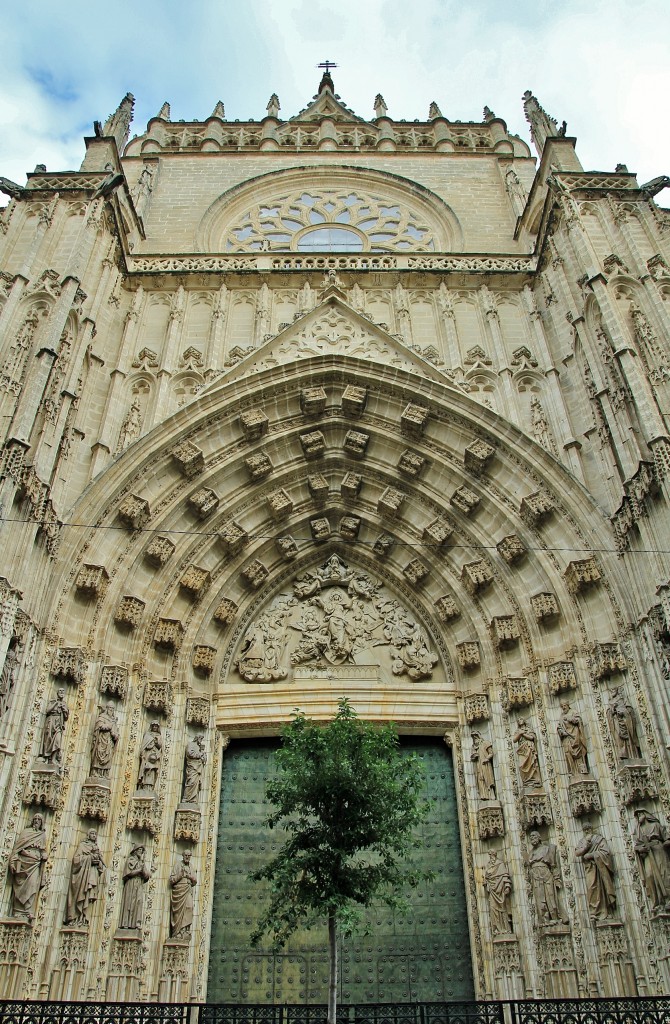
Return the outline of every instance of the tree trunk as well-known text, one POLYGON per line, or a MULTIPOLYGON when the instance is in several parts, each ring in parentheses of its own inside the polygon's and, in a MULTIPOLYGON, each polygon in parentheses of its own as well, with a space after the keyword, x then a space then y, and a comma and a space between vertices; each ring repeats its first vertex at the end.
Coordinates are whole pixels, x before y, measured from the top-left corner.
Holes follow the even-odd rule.
POLYGON ((337 939, 336 917, 335 913, 331 911, 328 917, 329 949, 330 956, 329 977, 328 1016, 328 1024, 336 1024, 337 1002, 338 968, 337 939))

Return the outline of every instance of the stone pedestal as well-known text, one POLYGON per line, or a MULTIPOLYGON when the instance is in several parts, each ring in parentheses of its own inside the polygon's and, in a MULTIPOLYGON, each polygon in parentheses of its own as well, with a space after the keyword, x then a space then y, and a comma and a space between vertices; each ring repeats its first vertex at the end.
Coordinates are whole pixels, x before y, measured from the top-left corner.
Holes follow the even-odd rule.
POLYGON ((178 807, 175 814, 174 833, 175 840, 183 840, 188 842, 197 843, 200 837, 201 812, 197 805, 189 803, 181 803, 178 807))
POLYGON ((628 805, 642 800, 656 798, 657 792, 649 765, 640 761, 632 761, 624 764, 619 768, 618 777, 622 786, 624 802, 628 805))
POLYGON ((87 929, 72 927, 63 927, 60 932, 58 963, 58 968, 52 972, 50 983, 49 998, 53 1000, 70 1001, 80 1001, 86 998, 85 979, 89 941, 89 934, 87 929))
POLYGON ((575 966, 570 926, 565 924, 546 925, 540 928, 543 973, 545 985, 545 997, 554 999, 565 998, 577 998, 579 994, 577 974, 575 966))
POLYGON ((29 955, 32 932, 31 925, 26 921, 14 919, 2 919, 0 923, 0 989, 4 998, 17 998, 22 995, 29 955))
POLYGON ((523 975, 521 965, 521 959, 518 941, 512 933, 505 935, 496 935, 493 940, 493 969, 499 998, 506 999, 517 999, 524 998, 525 990, 523 975))
POLYGON ((34 765, 24 793, 24 803, 31 805, 42 806, 52 809, 56 809, 60 803, 62 787, 62 777, 60 773, 59 766, 51 764, 38 762, 34 765))
POLYGON ((552 823, 552 816, 548 796, 542 791, 525 791, 521 799, 523 820, 525 827, 529 829, 552 823))
POLYGON ((155 836, 160 829, 157 815, 158 803, 155 792, 151 790, 139 790, 134 793, 129 802, 127 825, 128 829, 133 829, 146 831, 155 836))
POLYGON ((602 995, 615 996, 623 992, 632 996, 638 994, 635 972, 628 947, 625 928, 622 922, 617 920, 593 921, 596 934, 597 949, 603 989, 602 995))
POLYGON ((118 929, 112 941, 109 970, 106 992, 106 999, 111 1002, 139 1002, 140 990, 140 979, 142 975, 142 964, 141 960, 142 940, 138 932, 118 929))
POLYGON ((108 819, 111 797, 110 784, 108 778, 90 777, 83 783, 78 812, 79 816, 98 820, 105 823, 108 819))
POLYGON ((479 837, 481 840, 499 837, 503 836, 505 832, 502 808, 499 802, 495 801, 491 801, 481 805, 477 811, 477 821, 479 837))
POLYGON ((590 774, 570 777, 568 795, 571 811, 574 817, 579 817, 600 811, 601 805, 598 783, 590 774))
POLYGON ((161 973, 158 999, 159 1003, 185 1002, 188 997, 189 958, 189 941, 169 939, 164 942, 161 961, 161 973))

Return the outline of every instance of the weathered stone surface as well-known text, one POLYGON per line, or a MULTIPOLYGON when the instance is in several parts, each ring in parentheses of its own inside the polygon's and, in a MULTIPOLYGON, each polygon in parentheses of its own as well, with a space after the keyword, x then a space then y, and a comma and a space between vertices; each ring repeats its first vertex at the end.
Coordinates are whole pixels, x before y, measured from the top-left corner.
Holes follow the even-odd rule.
POLYGON ((530 601, 532 611, 537 621, 547 624, 555 622, 559 618, 560 611, 556 595, 550 592, 542 592, 531 596, 530 601))
POLYGON ((256 559, 244 567, 241 572, 241 578, 244 585, 251 589, 258 589, 265 581, 268 577, 269 573, 267 568, 261 561, 256 559))
POLYGON ((217 649, 210 645, 199 644, 193 646, 192 664, 195 671, 199 674, 205 676, 209 676, 213 670, 217 649))
POLYGON ((237 614, 238 610, 237 604, 228 598, 223 598, 213 613, 214 620, 221 626, 227 626, 233 621, 237 614))
POLYGON ((211 583, 211 574, 207 569, 195 565, 191 565, 186 568, 179 581, 179 585, 182 591, 192 600, 198 600, 205 594, 211 583))
POLYGON ((477 439, 465 448, 464 455, 464 467, 479 476, 487 467, 496 452, 493 446, 481 439, 477 439))
POLYGON ((85 598, 94 599, 102 598, 106 592, 109 582, 109 575, 104 566, 98 566, 86 564, 82 567, 76 579, 75 586, 78 593, 85 598))
POLYGON ((362 484, 362 475, 351 472, 347 472, 343 478, 340 487, 342 498, 348 501, 352 501, 356 499, 360 492, 362 484))
POLYGON ((384 490, 378 500, 377 508, 380 514, 384 516, 395 516, 399 511, 405 500, 405 494, 395 488, 387 487, 384 490))
POLYGON ((512 565, 520 561, 526 554, 526 549, 523 543, 517 535, 513 534, 505 537, 497 543, 496 547, 499 553, 508 564, 512 565))
POLYGON ((423 433, 427 423, 429 414, 427 408, 417 404, 409 403, 405 408, 401 416, 401 429, 404 434, 414 437, 420 437, 423 433))
POLYGON ((327 399, 327 395, 325 389, 321 386, 301 388, 300 397, 300 407, 302 412, 309 417, 316 417, 321 415, 325 410, 327 399))
POLYGON ((118 513, 119 518, 125 527, 131 530, 138 530, 142 528, 149 522, 151 515, 149 504, 146 500, 138 496, 130 494, 126 497, 119 506, 118 513))
POLYGON ((368 433, 358 430, 348 430, 344 439, 343 446, 345 453, 354 458, 363 458, 366 454, 370 438, 368 433))
POLYGON ((318 502, 322 502, 327 498, 329 491, 329 487, 328 482, 324 476, 320 474, 313 474, 308 476, 307 480, 310 493, 313 499, 318 502))
POLYGON ((571 561, 565 571, 565 578, 569 591, 573 594, 578 594, 582 593, 599 582, 601 578, 600 571, 594 558, 590 557, 585 559, 571 561))
POLYGON ((159 618, 154 637, 154 643, 156 647, 174 651, 178 651, 182 643, 184 632, 184 628, 180 620, 164 618, 159 618))
POLYGON ((153 565, 160 568, 170 559, 174 552, 175 548, 175 544, 167 537, 158 535, 150 542, 145 551, 145 558, 153 565))
POLYGON ((460 643, 456 644, 456 649, 457 659, 460 667, 466 670, 470 670, 479 667, 480 663, 480 649, 478 641, 465 641, 460 643))
POLYGON ((191 509, 199 518, 204 519, 210 516, 219 507, 219 497, 214 491, 208 488, 201 488, 189 497, 188 502, 191 509))
POLYGON ((248 542, 249 538, 246 530, 238 523, 233 521, 226 524, 219 532, 219 538, 227 554, 234 555, 238 553, 248 542))
POLYGON ((313 459, 320 458, 325 453, 326 447, 325 437, 321 431, 311 431, 300 435, 300 443, 304 454, 307 459, 313 459))
POLYGON ((293 510, 295 504, 286 490, 281 488, 271 492, 267 495, 266 500, 270 513, 275 521, 279 521, 289 516, 293 510))
POLYGON ((441 622, 448 623, 453 621, 460 617, 461 611, 452 597, 444 595, 437 599, 435 603, 435 610, 437 615, 441 622))
POLYGON ((418 587, 424 583, 428 576, 430 571, 428 566, 418 559, 413 559, 404 566, 403 573, 412 586, 418 587))
POLYGON ((136 597, 129 595, 123 596, 114 613, 114 621, 119 626, 131 630, 136 628, 140 625, 144 611, 146 606, 144 601, 136 597))
POLYGON ((354 385, 347 385, 343 391, 341 403, 344 414, 350 417, 357 417, 361 415, 365 408, 367 397, 367 388, 354 385))
POLYGON ((298 548, 296 542, 292 536, 288 535, 287 536, 277 537, 275 543, 281 557, 287 561, 294 559, 298 553, 298 548))
POLYGON ((358 537, 361 526, 361 518, 353 515, 346 515, 340 518, 339 527, 339 533, 346 541, 355 541, 358 537))
POLYGON ((255 482, 263 479, 272 473, 274 467, 271 459, 267 452, 263 451, 259 451, 246 457, 244 461, 251 480, 255 482))
POLYGON ((246 410, 240 414, 240 425, 247 441, 256 441, 267 432, 268 426, 268 416, 259 408, 246 410))
POLYGON ((490 586, 493 581, 493 573, 488 563, 482 560, 464 564, 461 575, 461 580, 467 591, 474 596, 484 591, 490 586))
POLYGON ((401 455, 398 464, 398 469, 403 475, 413 478, 418 477, 426 463, 426 459, 417 453, 407 449, 401 455))
POLYGON ((318 543, 324 542, 330 537, 331 529, 329 520, 325 517, 319 517, 310 520, 310 528, 313 540, 318 543))
POLYGON ((536 527, 539 526, 549 518, 553 513, 555 509, 554 504, 548 495, 538 491, 526 496, 521 501, 520 512, 522 520, 528 525, 536 527))
POLYGON ((452 495, 450 499, 450 504, 467 516, 471 515, 477 508, 480 503, 480 498, 474 491, 464 486, 460 486, 452 495))
POLYGON ((172 686, 168 680, 154 680, 146 683, 143 696, 143 704, 146 709, 158 711, 165 715, 169 715, 171 711, 173 697, 172 686))
POLYGON ((182 474, 188 479, 192 479, 204 470, 205 463, 203 451, 190 441, 184 441, 172 449, 172 458, 182 474))

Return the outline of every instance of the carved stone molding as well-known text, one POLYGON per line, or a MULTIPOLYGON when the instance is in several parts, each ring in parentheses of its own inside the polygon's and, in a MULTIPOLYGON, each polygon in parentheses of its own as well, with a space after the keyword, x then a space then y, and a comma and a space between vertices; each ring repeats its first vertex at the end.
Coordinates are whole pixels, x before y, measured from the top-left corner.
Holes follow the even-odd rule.
POLYGON ((145 831, 154 836, 159 833, 160 827, 158 816, 158 801, 155 793, 148 791, 136 791, 129 800, 127 820, 127 827, 132 830, 145 831))
POLYGON ((569 783, 568 790, 568 796, 571 812, 577 818, 601 811, 601 803, 599 789, 596 780, 587 775, 579 778, 572 778, 569 783))
POLYGON ((201 822, 201 813, 199 809, 191 807, 181 806, 175 811, 174 832, 174 839, 194 843, 198 843, 200 838, 201 822))
POLYGON ((548 666, 548 677, 549 689, 552 694, 556 694, 577 689, 577 678, 574 664, 570 661, 559 661, 548 666))
POLYGON ((156 680, 148 681, 145 685, 143 695, 143 706, 149 710, 155 710, 165 715, 169 715, 172 709, 173 697, 172 688, 169 680, 156 680))
POLYGON ((488 563, 482 559, 465 564, 462 569, 461 576, 461 580, 467 591, 473 596, 477 595, 487 589, 493 581, 493 573, 488 563))
POLYGON ((111 946, 109 974, 113 976, 139 978, 142 973, 142 938, 138 935, 120 935, 116 934, 112 940, 111 946))
POLYGON ((595 643, 590 650, 589 664, 591 675, 597 681, 623 672, 627 667, 627 662, 619 644, 615 642, 595 643))
POLYGON ((370 434, 359 430, 349 430, 346 434, 344 439, 343 446, 344 452, 354 458, 360 459, 365 457, 370 439, 370 434))
POLYGON ((531 609, 537 621, 546 624, 550 624, 556 621, 560 613, 558 602, 555 594, 548 592, 541 592, 530 597, 531 609))
POLYGON ((210 645, 198 644, 193 646, 192 661, 192 665, 195 672, 200 675, 207 677, 212 673, 217 652, 217 648, 210 645))
POLYGON ((271 515, 276 522, 286 518, 292 513, 294 506, 293 501, 285 489, 279 488, 266 495, 266 502, 271 515))
POLYGON ((397 467, 400 473, 411 478, 417 478, 426 463, 426 459, 417 453, 407 449, 401 454, 397 467))
POLYGON ((372 550, 374 554, 381 558, 386 558, 390 554, 395 542, 393 537, 388 534, 380 534, 374 542, 372 550))
POLYGON ((223 546, 227 554, 235 555, 247 544, 249 539, 247 531, 237 522, 231 521, 222 528, 219 533, 219 539, 223 546))
POLYGON ((443 595, 436 600, 434 605, 435 611, 439 620, 444 623, 448 623, 460 617, 461 611, 451 596, 443 595))
POLYGON ((510 649, 518 644, 520 637, 520 631, 516 615, 512 615, 497 616, 492 619, 491 624, 494 645, 501 649, 510 649))
POLYGON ((60 940, 59 959, 60 963, 70 969, 77 967, 81 970, 85 969, 89 944, 89 933, 87 929, 76 927, 63 927, 60 931, 60 940))
POLYGON ((240 574, 243 584, 248 588, 254 590, 259 588, 267 579, 269 575, 269 571, 266 567, 260 560, 256 559, 243 568, 240 574))
POLYGON ((287 534, 286 536, 276 537, 275 544, 280 555, 286 561, 290 561, 296 557, 298 553, 298 547, 293 537, 287 534))
POLYGON ((340 534, 346 541, 355 541, 358 537, 362 521, 359 516, 350 515, 346 515, 340 518, 339 527, 340 534))
POLYGON ((423 434, 428 419, 429 413, 427 408, 417 404, 409 403, 402 412, 401 417, 401 429, 402 433, 413 437, 419 437, 423 434))
POLYGON ((31 942, 32 930, 30 922, 12 919, 0 920, 0 967, 9 966, 27 967, 29 962, 29 954, 31 942))
POLYGON ((363 480, 361 475, 353 472, 347 472, 343 478, 340 487, 341 496, 344 500, 353 501, 358 497, 361 489, 363 480))
POLYGON ((219 497, 214 491, 208 488, 201 488, 188 498, 188 504, 191 509, 199 518, 204 519, 211 515, 219 507, 219 497))
POLYGON ((201 567, 191 564, 185 570, 179 581, 179 587, 190 599, 195 601, 200 599, 210 586, 211 580, 211 575, 209 571, 201 567))
POLYGON ((184 985, 187 985, 190 976, 189 963, 189 941, 170 939, 164 941, 161 962, 161 977, 170 978, 180 977, 184 985))
POLYGON ((102 822, 107 821, 109 814, 111 795, 109 781, 105 779, 95 778, 89 778, 83 783, 78 810, 79 817, 96 819, 102 822))
POLYGON ((481 439, 477 439, 464 449, 464 465, 466 469, 479 476, 486 468, 495 453, 495 449, 493 446, 481 439))
POLYGON ((637 801, 649 798, 654 799, 657 795, 657 791, 650 766, 643 763, 630 763, 620 767, 618 771, 618 778, 620 782, 624 801, 629 806, 637 801))
POLYGON ((405 577, 413 587, 418 587, 422 585, 430 573, 429 567, 418 559, 413 559, 403 567, 403 573, 405 577))
POLYGON ((62 679, 75 685, 79 685, 85 679, 86 669, 86 659, 82 648, 58 647, 54 653, 51 665, 51 674, 56 679, 62 679))
POLYGON ((386 487, 378 499, 377 509, 381 516, 395 517, 398 513, 406 497, 404 493, 393 487, 386 487))
POLYGON ((524 825, 527 829, 544 825, 551 824, 552 818, 549 800, 546 794, 542 792, 530 792, 524 794, 521 799, 522 816, 524 825))
POLYGON ((312 474, 307 477, 308 488, 313 499, 318 503, 325 501, 328 496, 329 490, 328 480, 321 474, 312 474))
POLYGON ((201 449, 189 441, 184 441, 173 448, 171 454, 174 461, 182 474, 188 479, 192 479, 204 470, 205 464, 204 455, 201 449))
POLYGON ((601 574, 594 557, 571 561, 566 568, 564 575, 569 592, 574 595, 582 593, 586 591, 601 580, 601 574))
POLYGON ((310 528, 313 540, 317 543, 321 543, 329 539, 331 532, 330 524, 328 518, 322 516, 310 520, 310 528))
POLYGON ((524 497, 521 501, 520 508, 520 514, 522 519, 527 525, 535 527, 539 526, 553 514, 555 507, 553 502, 548 495, 540 491, 538 491, 524 497))
POLYGON ((528 677, 509 677, 504 684, 503 704, 507 710, 512 710, 530 705, 534 702, 534 698, 531 681, 528 677))
POLYGON ((240 414, 240 424, 247 441, 254 441, 259 439, 267 432, 268 426, 268 416, 259 408, 249 410, 245 411, 240 414))
POLYGON ((109 575, 104 566, 84 564, 78 573, 75 584, 75 588, 80 595, 90 599, 98 599, 103 597, 107 589, 109 582, 109 575))
POLYGON ((439 548, 445 544, 453 534, 453 530, 450 524, 444 518, 437 518, 423 528, 423 541, 428 547, 439 548))
POLYGON ((231 624, 235 618, 238 612, 238 605, 233 601, 227 598, 223 598, 219 603, 213 614, 213 619, 220 625, 225 627, 231 624))
POLYGON ((321 431, 312 431, 298 435, 304 456, 308 459, 313 459, 320 458, 325 452, 326 448, 325 437, 321 431))
POLYGON ((263 479, 270 475, 274 467, 269 455, 264 451, 259 451, 246 457, 244 461, 251 480, 255 482, 263 479))
POLYGON ((62 785, 62 778, 55 765, 45 765, 35 764, 32 770, 25 789, 23 800, 28 805, 42 806, 52 809, 59 807, 61 801, 62 785))
POLYGON ((128 688, 128 669, 123 666, 113 665, 107 665, 102 668, 101 672, 99 685, 100 693, 118 697, 119 699, 124 700, 127 694, 128 688))
POLYGON ((138 530, 143 528, 149 521, 151 516, 150 507, 148 501, 136 495, 130 494, 123 500, 118 509, 118 514, 119 518, 125 527, 130 530, 138 530))
MULTIPOLYGON (((209 726, 211 711, 211 701, 209 698, 200 696, 192 696, 187 699, 186 704, 186 723, 196 725, 206 728, 210 727, 209 726)), ((212 647, 211 650, 216 650, 212 647)))
POLYGON ((114 621, 119 626, 130 630, 137 628, 140 624, 146 606, 144 601, 139 598, 129 595, 125 595, 121 599, 114 612, 114 621))
POLYGON ((175 652, 180 649, 184 634, 184 628, 180 620, 176 619, 163 618, 159 618, 154 636, 154 646, 156 647, 175 652))
POLYGON ((501 539, 496 546, 497 550, 501 556, 508 564, 513 565, 523 559, 527 552, 526 548, 522 541, 516 534, 511 534, 501 539))
POLYGON ((479 496, 469 488, 465 486, 461 486, 455 490, 450 499, 450 504, 467 516, 471 515, 477 508, 481 500, 479 496))
POLYGON ((481 662, 479 641, 466 641, 456 644, 456 651, 458 662, 461 668, 465 670, 472 670, 479 667, 481 662))
POLYGON ((147 547, 145 551, 145 558, 154 566, 160 568, 172 557, 175 549, 175 545, 169 538, 160 535, 155 537, 147 547))
POLYGON ((490 717, 490 709, 487 693, 472 693, 464 695, 464 710, 466 721, 470 724, 476 721, 488 720, 490 717))
POLYGON ((611 920, 606 921, 598 920, 595 927, 598 951, 598 959, 601 964, 606 964, 613 959, 617 961, 628 958, 628 950, 624 926, 621 921, 611 920))
POLYGON ((493 940, 493 961, 494 973, 496 978, 508 977, 512 975, 521 975, 521 960, 518 940, 511 936, 495 936, 493 940))
POLYGON ((347 385, 343 392, 341 402, 343 414, 352 417, 360 416, 364 411, 367 399, 367 388, 354 385, 347 385))
POLYGON ((320 386, 302 388, 300 394, 300 407, 303 414, 310 417, 319 417, 325 410, 327 399, 327 395, 325 389, 320 386))
POLYGON ((478 808, 476 813, 477 819, 477 827, 480 840, 483 840, 502 837, 505 833, 504 818, 501 805, 497 802, 491 802, 478 808))

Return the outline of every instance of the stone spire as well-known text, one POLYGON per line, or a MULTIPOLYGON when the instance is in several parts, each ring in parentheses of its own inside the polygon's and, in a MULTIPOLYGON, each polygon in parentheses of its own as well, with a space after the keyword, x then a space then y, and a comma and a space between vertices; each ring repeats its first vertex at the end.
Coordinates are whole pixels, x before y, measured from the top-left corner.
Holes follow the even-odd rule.
POLYGON ((530 90, 526 90, 523 97, 524 112, 531 129, 531 137, 540 157, 541 157, 547 138, 559 136, 559 130, 557 121, 546 113, 530 90))
POLYGON ((156 118, 162 119, 166 121, 170 121, 171 114, 169 102, 164 102, 159 111, 156 118))
POLYGON ((216 104, 210 117, 220 118, 221 120, 225 120, 225 110, 223 102, 219 100, 216 104))
POLYGON ((428 118, 430 121, 443 116, 440 109, 438 105, 435 101, 432 101, 429 107, 428 118))
POLYGON ((380 93, 375 97, 374 104, 375 117, 378 118, 384 117, 386 114, 388 109, 383 97, 380 93))
POLYGON ((281 109, 279 99, 276 93, 273 93, 269 100, 266 108, 268 116, 275 118, 277 117, 280 109, 281 109))
POLYGON ((119 153, 121 153, 129 138, 130 128, 133 116, 134 104, 134 96, 128 92, 121 101, 114 113, 109 116, 104 125, 103 130, 103 136, 108 137, 110 136, 115 138, 119 153))

